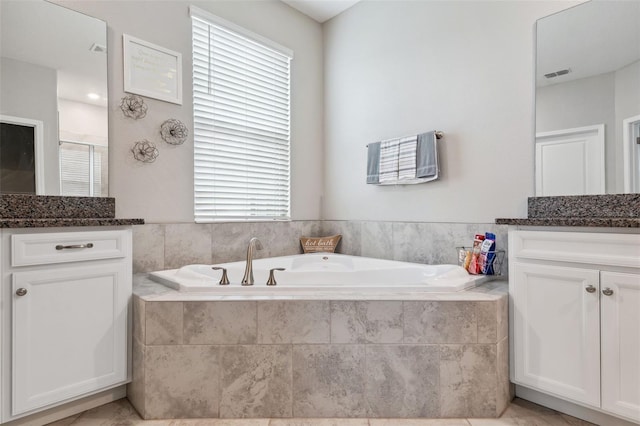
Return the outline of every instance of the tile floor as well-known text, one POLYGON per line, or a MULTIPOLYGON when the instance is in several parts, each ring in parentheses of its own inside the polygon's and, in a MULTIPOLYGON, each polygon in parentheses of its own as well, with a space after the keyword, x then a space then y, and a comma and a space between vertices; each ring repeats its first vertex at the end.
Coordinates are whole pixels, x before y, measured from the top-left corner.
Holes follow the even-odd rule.
POLYGON ((595 426, 592 424, 521 399, 516 398, 499 419, 343 419, 198 419, 176 420, 142 420, 135 410, 125 398, 114 402, 50 424, 50 426, 189 426, 486 426, 595 426))

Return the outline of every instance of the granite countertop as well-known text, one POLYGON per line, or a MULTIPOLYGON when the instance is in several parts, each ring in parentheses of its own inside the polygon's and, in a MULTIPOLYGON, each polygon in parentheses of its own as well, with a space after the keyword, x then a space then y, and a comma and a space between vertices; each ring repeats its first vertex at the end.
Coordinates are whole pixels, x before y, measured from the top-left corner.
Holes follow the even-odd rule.
POLYGON ((611 194, 607 195, 560 196, 542 197, 528 197, 528 218, 496 218, 496 224, 529 226, 556 226, 630 228, 640 228, 640 194, 611 194))
POLYGON ((145 224, 143 219, 115 218, 115 199, 108 197, 89 197, 51 196, 24 194, 0 194, 0 228, 34 228, 57 227, 98 226, 139 225, 145 224))
POLYGON ((40 219, 28 218, 6 219, 0 218, 0 228, 32 228, 55 227, 99 226, 144 225, 144 219, 97 218, 52 218, 40 219))
POLYGON ((563 226, 586 227, 608 227, 631 228, 640 228, 640 218, 595 218, 573 217, 554 217, 550 218, 499 218, 495 220, 495 224, 509 225, 532 226, 563 226))

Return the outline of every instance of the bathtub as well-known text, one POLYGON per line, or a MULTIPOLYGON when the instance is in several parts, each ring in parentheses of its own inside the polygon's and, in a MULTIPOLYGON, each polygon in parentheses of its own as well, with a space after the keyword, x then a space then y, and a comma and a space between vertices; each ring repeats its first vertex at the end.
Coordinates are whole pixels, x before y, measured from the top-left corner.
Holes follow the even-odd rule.
POLYGON ((242 286, 240 282, 246 265, 246 261, 209 265, 188 265, 178 269, 153 272, 149 275, 153 280, 180 292, 209 293, 219 295, 335 295, 342 293, 376 294, 388 291, 408 293, 421 292, 459 292, 476 286, 487 280, 486 276, 470 275, 462 267, 455 265, 429 265, 328 253, 309 254, 277 257, 253 260, 254 286, 242 286), (222 271, 212 269, 213 266, 226 268, 231 285, 218 285, 222 271), (285 271, 275 271, 276 286, 265 286, 271 268, 285 268, 285 271))

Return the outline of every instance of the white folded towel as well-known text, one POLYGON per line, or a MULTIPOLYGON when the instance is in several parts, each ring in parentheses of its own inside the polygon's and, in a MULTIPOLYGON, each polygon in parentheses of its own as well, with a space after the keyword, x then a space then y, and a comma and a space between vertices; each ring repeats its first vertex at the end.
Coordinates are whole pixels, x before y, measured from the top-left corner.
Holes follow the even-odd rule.
POLYGON ((396 138, 382 141, 380 147, 379 184, 396 182, 398 179, 399 161, 399 145, 400 139, 396 138))
POLYGON ((416 179, 416 165, 417 143, 417 135, 405 137, 399 139, 398 181, 416 179))

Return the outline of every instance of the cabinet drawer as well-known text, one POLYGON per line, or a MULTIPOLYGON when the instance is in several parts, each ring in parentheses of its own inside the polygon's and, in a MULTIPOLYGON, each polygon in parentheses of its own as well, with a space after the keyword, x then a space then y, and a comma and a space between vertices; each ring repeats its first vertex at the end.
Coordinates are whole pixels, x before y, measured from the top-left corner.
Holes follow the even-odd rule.
POLYGON ((595 264, 636 268, 640 268, 640 234, 632 234, 586 233, 580 232, 515 231, 510 233, 509 245, 511 258, 540 260, 564 262, 572 262, 584 264, 595 264))
POLYGON ((128 256, 130 233, 126 229, 116 231, 70 232, 29 234, 17 234, 11 236, 11 267, 61 263, 91 260, 122 258, 128 256))

